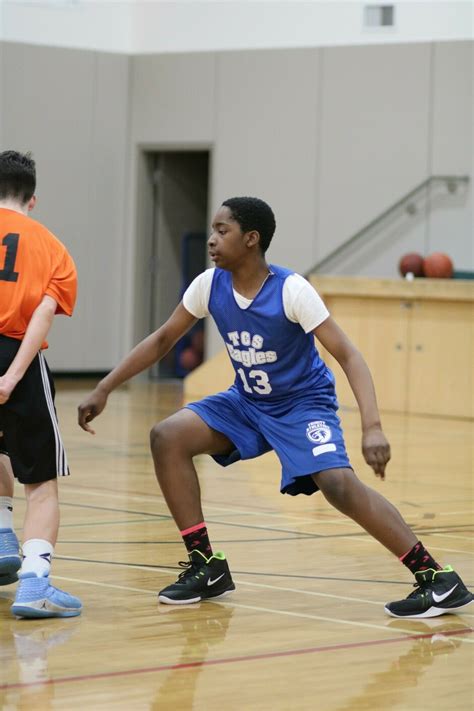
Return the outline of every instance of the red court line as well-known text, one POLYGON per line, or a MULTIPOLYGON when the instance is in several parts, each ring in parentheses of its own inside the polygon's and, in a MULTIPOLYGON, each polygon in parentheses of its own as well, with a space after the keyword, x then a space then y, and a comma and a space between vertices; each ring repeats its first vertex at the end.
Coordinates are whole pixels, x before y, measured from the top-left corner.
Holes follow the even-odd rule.
POLYGON ((163 665, 152 667, 111 672, 64 677, 35 682, 6 684, 0 685, 0 690, 5 690, 19 688, 26 688, 44 685, 70 683, 143 674, 194 668, 259 660, 341 650, 390 644, 407 641, 430 638, 438 634, 443 634, 450 636, 473 633, 474 629, 467 627, 460 630, 427 633, 416 635, 408 635, 382 640, 371 640, 364 642, 359 642, 338 644, 276 652, 191 662, 163 665))

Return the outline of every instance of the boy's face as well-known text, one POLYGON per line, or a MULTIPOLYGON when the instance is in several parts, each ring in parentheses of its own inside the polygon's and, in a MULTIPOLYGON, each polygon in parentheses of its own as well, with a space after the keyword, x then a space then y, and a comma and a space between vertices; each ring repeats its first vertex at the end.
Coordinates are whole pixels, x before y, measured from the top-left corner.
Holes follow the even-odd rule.
POLYGON ((243 233, 239 223, 232 217, 231 211, 227 206, 223 206, 217 211, 212 224, 212 231, 208 241, 208 249, 211 260, 218 267, 224 269, 231 270, 240 264, 252 254, 256 251, 250 248, 257 246, 258 251, 259 233, 255 230, 243 233))

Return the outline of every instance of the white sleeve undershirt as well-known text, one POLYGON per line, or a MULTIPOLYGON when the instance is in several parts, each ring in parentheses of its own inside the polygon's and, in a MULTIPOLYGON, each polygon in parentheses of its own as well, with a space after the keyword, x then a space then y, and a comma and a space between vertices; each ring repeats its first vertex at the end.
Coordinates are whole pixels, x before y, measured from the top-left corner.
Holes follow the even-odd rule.
POLYGON ((318 326, 329 317, 329 312, 323 301, 315 289, 305 278, 298 274, 294 273, 286 278, 283 288, 283 303, 286 316, 292 322, 299 323, 305 332, 310 333, 318 326))
POLYGON ((195 317, 199 319, 209 315, 208 305, 209 303, 212 281, 215 268, 209 268, 200 274, 194 279, 186 290, 182 299, 185 309, 195 317))
MULTIPOLYGON (((298 274, 294 273, 286 278, 283 288, 283 303, 285 314, 290 321, 300 324, 304 331, 308 333, 312 331, 329 317, 329 313, 320 296, 308 281, 298 274)), ((195 278, 183 295, 183 304, 187 311, 197 318, 203 318, 209 314, 209 301, 213 276, 215 268, 210 268, 203 272, 195 278)), ((250 306, 253 300, 245 298, 233 289, 237 304, 244 310, 250 306)))

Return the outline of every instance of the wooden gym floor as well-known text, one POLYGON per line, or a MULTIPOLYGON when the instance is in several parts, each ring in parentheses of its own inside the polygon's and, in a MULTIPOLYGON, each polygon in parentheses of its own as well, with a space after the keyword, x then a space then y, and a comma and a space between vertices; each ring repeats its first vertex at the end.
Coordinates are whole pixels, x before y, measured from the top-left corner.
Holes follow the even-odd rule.
MULTIPOLYGON (((293 498, 279 495, 279 465, 272 454, 251 462, 238 463, 224 471, 208 457, 197 458, 207 522, 215 549, 225 550, 238 589, 224 600, 185 607, 158 605, 156 591, 176 577, 177 562, 186 558, 179 535, 155 482, 147 441, 151 424, 181 406, 181 389, 177 384, 157 385, 135 384, 112 395, 107 409, 95 423, 97 435, 91 438, 76 425, 76 406, 89 389, 84 383, 61 384, 56 402, 73 475, 61 483, 62 523, 53 570, 55 584, 83 598, 84 612, 80 618, 36 621, 16 620, 9 614, 15 586, 0 588, 0 707, 4 710, 95 709, 269 711, 460 710, 472 708, 473 641, 471 636, 474 612, 422 621, 397 620, 384 616, 383 603, 409 594, 412 577, 388 552, 350 521, 329 507, 321 495, 293 498)), ((358 414, 344 411, 342 415, 350 457, 360 477, 395 503, 436 558, 455 567, 470 587, 474 586, 472 527, 473 422, 462 420, 384 415, 384 425, 394 450, 386 482, 378 482, 361 458, 358 414)), ((15 522, 19 533, 24 509, 21 487, 16 487, 15 522)))

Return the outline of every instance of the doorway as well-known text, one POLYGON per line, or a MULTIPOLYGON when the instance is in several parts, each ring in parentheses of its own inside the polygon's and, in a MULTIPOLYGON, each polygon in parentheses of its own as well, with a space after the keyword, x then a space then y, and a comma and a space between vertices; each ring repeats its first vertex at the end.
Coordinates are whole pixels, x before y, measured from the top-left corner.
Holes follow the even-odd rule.
MULTIPOLYGON (((152 210, 150 272, 149 332, 156 330, 170 315, 180 300, 185 290, 194 278, 206 268, 208 220, 209 166, 209 151, 160 151, 146 154, 152 183, 152 210)), ((160 363, 152 367, 149 377, 157 379, 182 378, 203 361, 204 321, 199 321, 189 334, 184 337, 160 363)))

